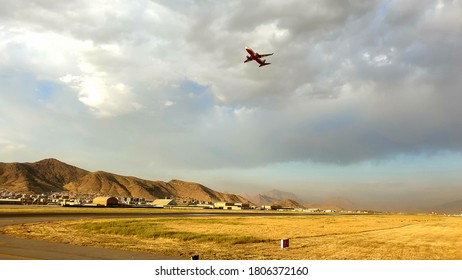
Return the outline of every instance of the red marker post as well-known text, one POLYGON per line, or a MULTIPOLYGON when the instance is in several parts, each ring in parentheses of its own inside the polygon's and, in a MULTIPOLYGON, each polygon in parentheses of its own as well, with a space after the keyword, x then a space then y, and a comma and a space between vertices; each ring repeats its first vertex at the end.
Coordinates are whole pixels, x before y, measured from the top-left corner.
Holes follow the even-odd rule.
POLYGON ((289 240, 288 238, 286 239, 281 239, 281 249, 285 249, 289 248, 289 240))

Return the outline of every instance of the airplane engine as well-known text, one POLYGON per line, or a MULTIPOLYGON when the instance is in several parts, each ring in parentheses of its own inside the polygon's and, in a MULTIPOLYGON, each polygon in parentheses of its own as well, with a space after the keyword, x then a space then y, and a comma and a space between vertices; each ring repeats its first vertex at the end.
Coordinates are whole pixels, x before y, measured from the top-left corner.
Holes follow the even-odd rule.
POLYGON ((266 63, 266 59, 264 59, 263 58, 262 63, 266 63))

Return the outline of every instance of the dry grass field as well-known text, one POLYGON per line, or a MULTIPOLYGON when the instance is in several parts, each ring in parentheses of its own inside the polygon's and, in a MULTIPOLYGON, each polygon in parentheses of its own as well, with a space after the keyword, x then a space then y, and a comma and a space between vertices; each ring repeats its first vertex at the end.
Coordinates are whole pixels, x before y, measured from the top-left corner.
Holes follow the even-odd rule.
POLYGON ((462 259, 462 217, 429 216, 425 215, 353 215, 338 216, 320 215, 300 216, 287 215, 283 216, 260 216, 230 217, 217 216, 164 218, 76 220, 9 226, 0 229, 4 233, 19 236, 74 244, 131 250, 186 257, 197 254, 203 259, 269 260, 286 260, 290 259, 303 260, 313 259, 318 260, 365 260, 404 259, 409 260, 462 259), (283 250, 279 248, 281 238, 290 238, 290 247, 283 250))

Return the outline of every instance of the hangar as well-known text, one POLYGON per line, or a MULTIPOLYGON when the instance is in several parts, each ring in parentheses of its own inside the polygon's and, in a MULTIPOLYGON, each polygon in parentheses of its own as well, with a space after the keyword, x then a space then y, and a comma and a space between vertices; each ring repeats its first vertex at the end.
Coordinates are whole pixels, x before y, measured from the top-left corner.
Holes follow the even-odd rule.
POLYGON ((118 199, 114 197, 97 197, 93 199, 93 204, 96 204, 100 206, 117 206, 118 204, 118 199))
POLYGON ((161 207, 166 208, 170 207, 177 206, 177 204, 175 200, 173 199, 156 199, 152 204, 156 207, 161 207))

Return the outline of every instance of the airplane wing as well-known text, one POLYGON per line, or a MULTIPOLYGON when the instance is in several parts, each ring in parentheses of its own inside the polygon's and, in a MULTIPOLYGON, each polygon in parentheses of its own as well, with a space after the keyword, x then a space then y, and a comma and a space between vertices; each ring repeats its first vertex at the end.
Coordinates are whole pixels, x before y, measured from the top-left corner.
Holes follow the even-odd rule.
POLYGON ((270 56, 274 54, 275 53, 270 53, 272 54, 257 54, 257 55, 259 58, 264 57, 270 56))
POLYGON ((244 62, 245 63, 250 62, 248 61, 252 61, 252 58, 248 57, 247 58, 244 62))

